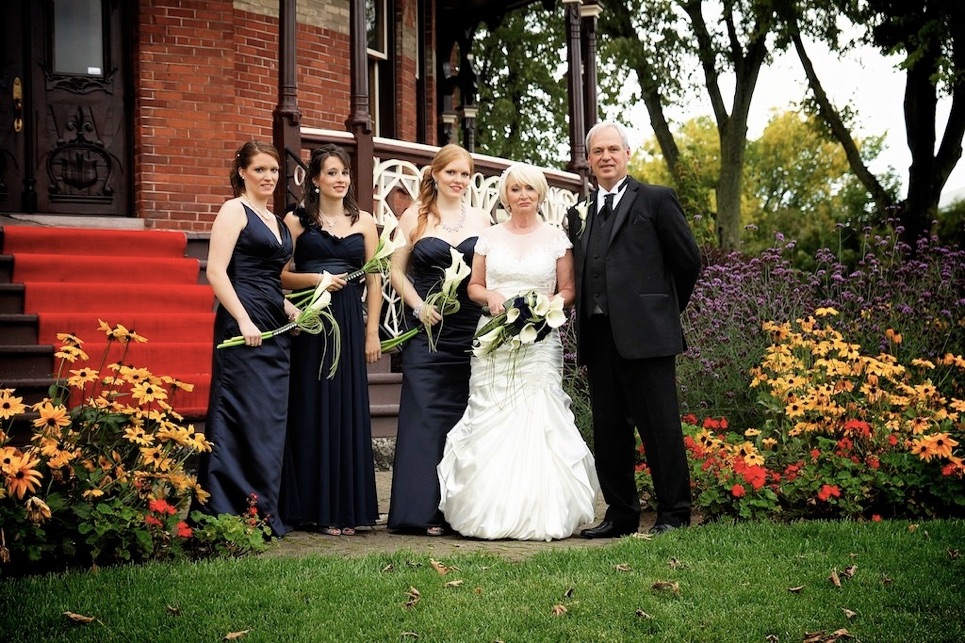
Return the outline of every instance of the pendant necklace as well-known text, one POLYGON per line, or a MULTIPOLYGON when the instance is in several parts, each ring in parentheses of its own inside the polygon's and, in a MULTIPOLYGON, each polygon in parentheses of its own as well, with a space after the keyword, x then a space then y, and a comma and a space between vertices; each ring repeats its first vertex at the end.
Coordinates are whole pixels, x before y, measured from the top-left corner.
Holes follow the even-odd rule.
POLYGON ((459 232, 462 228, 466 220, 467 212, 465 201, 461 201, 461 206, 460 217, 458 221, 455 225, 448 225, 443 221, 440 215, 440 227, 451 233, 459 232))
POLYGON ((252 201, 246 195, 242 195, 244 202, 262 218, 266 222, 271 220, 275 216, 270 212, 264 212, 254 205, 252 201))

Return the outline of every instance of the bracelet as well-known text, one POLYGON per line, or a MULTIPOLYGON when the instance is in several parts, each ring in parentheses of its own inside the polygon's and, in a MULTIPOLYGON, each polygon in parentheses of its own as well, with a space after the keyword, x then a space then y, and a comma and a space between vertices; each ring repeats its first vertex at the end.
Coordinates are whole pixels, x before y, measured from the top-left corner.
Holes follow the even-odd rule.
POLYGON ((412 312, 413 316, 421 321, 421 313, 423 306, 422 302, 418 306, 414 307, 412 312))

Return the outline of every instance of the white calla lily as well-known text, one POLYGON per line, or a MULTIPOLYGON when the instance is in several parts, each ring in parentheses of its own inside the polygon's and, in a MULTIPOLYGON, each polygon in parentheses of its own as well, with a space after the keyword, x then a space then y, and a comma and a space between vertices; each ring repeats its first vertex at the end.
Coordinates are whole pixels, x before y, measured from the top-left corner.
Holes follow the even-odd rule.
POLYGON ((531 344, 535 342, 539 332, 531 322, 523 327, 517 336, 521 344, 531 344))
POLYGON ((450 267, 444 270, 443 284, 441 290, 449 296, 454 296, 459 285, 471 272, 471 268, 467 265, 461 252, 454 248, 450 248, 450 252, 452 260, 450 267))
POLYGON ((548 310, 545 314, 546 323, 552 328, 558 328, 566 322, 567 317, 564 311, 564 304, 563 297, 557 293, 549 302, 548 310))
POLYGON ((532 309, 534 314, 539 317, 544 317, 550 309, 550 299, 541 293, 536 296, 532 309))

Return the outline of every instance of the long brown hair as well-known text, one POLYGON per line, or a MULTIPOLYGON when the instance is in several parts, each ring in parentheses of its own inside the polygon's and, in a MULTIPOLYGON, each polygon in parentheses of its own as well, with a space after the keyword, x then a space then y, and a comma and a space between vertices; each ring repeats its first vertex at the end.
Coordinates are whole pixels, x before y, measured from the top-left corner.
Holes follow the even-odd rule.
MULTIPOLYGON (((304 201, 305 210, 316 223, 320 223, 320 194, 310 181, 321 174, 325 160, 331 157, 337 158, 347 170, 351 168, 351 160, 349 155, 342 147, 332 144, 327 144, 312 151, 307 173, 308 180, 304 201)), ((355 184, 354 176, 343 198, 343 205, 350 217, 353 225, 357 222, 360 216, 360 212, 355 195, 355 184)))
POLYGON ((262 153, 270 155, 281 165, 281 158, 276 148, 272 145, 268 143, 257 141, 248 141, 239 148, 235 155, 231 170, 229 177, 234 197, 240 197, 245 190, 244 181, 240 175, 240 170, 245 169, 252 164, 252 160, 257 154, 262 153))
POLYGON ((440 172, 448 165, 461 157, 469 163, 470 174, 474 173, 474 163, 472 157, 467 150, 456 144, 447 144, 436 153, 430 165, 423 168, 418 197, 419 204, 418 221, 413 233, 413 241, 421 237, 429 221, 430 214, 441 220, 439 214, 435 210, 437 195, 436 183, 433 177, 434 173, 440 172))

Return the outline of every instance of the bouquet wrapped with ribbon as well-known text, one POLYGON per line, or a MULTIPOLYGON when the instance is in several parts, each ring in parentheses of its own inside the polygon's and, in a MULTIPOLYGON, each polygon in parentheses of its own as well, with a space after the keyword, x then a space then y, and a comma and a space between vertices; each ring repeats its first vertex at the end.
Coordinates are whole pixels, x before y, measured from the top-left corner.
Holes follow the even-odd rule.
POLYGON ((529 291, 510 298, 504 303, 504 312, 495 316, 487 323, 477 330, 473 338, 472 351, 475 357, 487 356, 503 346, 514 352, 527 345, 541 341, 553 330, 563 325, 567 318, 563 308, 563 297, 558 294, 550 297, 535 291, 529 291))
POLYGON ((391 264, 391 256, 396 249, 406 245, 406 240, 401 231, 392 238, 392 234, 398 226, 398 221, 392 216, 386 218, 375 252, 372 258, 365 262, 361 268, 346 275, 345 280, 352 281, 368 274, 378 273, 384 276, 388 274, 391 264))
MULTIPOLYGON (((331 302, 331 294, 328 289, 334 280, 331 274, 324 272, 317 286, 312 290, 301 291, 287 295, 294 305, 301 309, 294 320, 288 324, 261 334, 262 339, 268 339, 296 329, 313 334, 324 332, 333 339, 335 354, 328 377, 333 377, 338 365, 340 350, 340 334, 338 325, 328 308, 331 302)), ((242 345, 246 342, 241 334, 216 345, 218 349, 242 345)))

